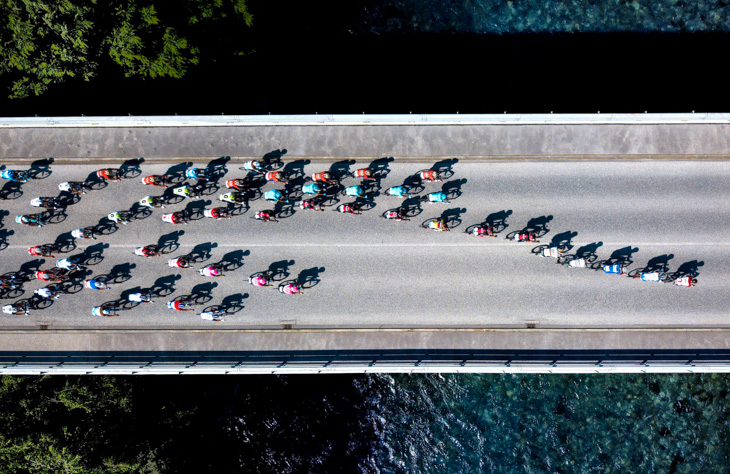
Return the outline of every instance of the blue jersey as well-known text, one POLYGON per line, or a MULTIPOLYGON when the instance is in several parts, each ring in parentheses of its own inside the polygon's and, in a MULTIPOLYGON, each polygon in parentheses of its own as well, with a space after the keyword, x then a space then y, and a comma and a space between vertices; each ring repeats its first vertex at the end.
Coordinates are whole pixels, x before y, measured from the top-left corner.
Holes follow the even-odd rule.
POLYGON ((268 200, 273 201, 277 201, 282 198, 283 194, 278 190, 270 190, 265 193, 265 199, 268 200))

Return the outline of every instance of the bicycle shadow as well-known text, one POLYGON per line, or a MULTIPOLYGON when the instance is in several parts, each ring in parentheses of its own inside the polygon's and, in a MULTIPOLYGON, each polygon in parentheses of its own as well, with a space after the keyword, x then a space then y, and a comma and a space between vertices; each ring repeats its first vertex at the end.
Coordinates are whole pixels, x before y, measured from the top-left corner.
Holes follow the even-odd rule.
POLYGON ((6 181, 0 191, 0 199, 5 200, 12 200, 20 198, 23 194, 22 183, 17 182, 13 181, 6 181))
POLYGON ((185 231, 181 230, 177 230, 170 233, 162 235, 158 238, 157 245, 161 254, 168 254, 174 252, 178 249, 180 245, 179 240, 180 236, 184 235, 185 231))
POLYGON ((51 298, 47 298, 41 297, 38 295, 34 294, 28 298, 29 307, 35 310, 44 310, 50 307, 54 304, 55 300, 51 298))
POLYGON ((287 153, 287 149, 277 149, 267 153, 262 157, 262 163, 267 170, 272 171, 280 169, 284 164, 281 158, 287 153))
POLYGON ((277 202, 274 206, 274 214, 277 219, 285 219, 294 215, 297 211, 295 206, 291 203, 287 203, 277 202))
POLYGON ((249 250, 244 251, 239 249, 227 253, 222 257, 220 261, 215 264, 221 265, 226 272, 234 271, 244 265, 244 257, 251 255, 249 250))
POLYGON ((228 203, 227 205, 230 215, 237 216, 245 214, 251 207, 246 203, 242 204, 238 204, 228 203))
POLYGON ((169 167, 165 173, 167 180, 171 186, 181 183, 186 180, 185 172, 189 168, 193 166, 193 162, 183 162, 169 167))
POLYGON ((384 157, 373 160, 367 167, 373 170, 373 177, 379 180, 385 179, 390 172, 389 163, 394 161, 394 157, 384 157))
POLYGON ((104 258, 103 253, 105 248, 109 248, 109 243, 99 243, 88 246, 82 253, 73 257, 78 257, 81 259, 80 264, 86 266, 93 266, 98 264, 102 262, 104 258))
POLYGON ((280 281, 285 279, 289 277, 290 273, 290 267, 295 264, 295 260, 282 260, 280 261, 274 262, 269 265, 268 272, 270 274, 273 281, 280 281))
POLYGON ((58 290, 65 294, 69 294, 69 295, 78 293, 84 289, 82 281, 67 280, 67 281, 56 283, 55 286, 58 290))
POLYGON ((306 176, 304 170, 305 166, 311 163, 311 161, 307 159, 302 160, 300 159, 287 163, 284 167, 282 171, 286 173, 288 177, 288 182, 297 181, 296 185, 297 184, 302 184, 306 176))
POLYGON ((78 203, 81 199, 81 195, 72 193, 65 191, 60 191, 56 197, 60 204, 65 207, 68 207, 78 203))
POLYGON ((124 161, 120 167, 120 177, 123 179, 132 179, 140 176, 142 173, 140 166, 145 160, 145 159, 141 157, 139 158, 131 159, 124 161))
POLYGON ((402 209, 405 217, 410 218, 420 215, 423 211, 420 198, 416 197, 411 198, 407 198, 402 202, 400 207, 394 210, 402 209))
POLYGON ((218 308, 227 314, 230 315, 237 313, 244 309, 243 300, 249 298, 249 293, 236 293, 238 294, 229 295, 224 298, 218 308))
POLYGON ((101 235, 103 236, 110 235, 117 232, 119 229, 116 223, 115 223, 106 217, 102 217, 99 221, 97 225, 93 226, 95 235, 101 235))
POLYGON ((577 232, 569 231, 564 231, 566 232, 559 233, 553 236, 550 243, 548 245, 551 247, 563 247, 566 251, 570 250, 574 247, 571 242, 578 234, 577 232))
POLYGON ((50 176, 52 172, 50 165, 55 161, 54 158, 47 158, 33 161, 30 166, 29 170, 27 171, 29 179, 44 179, 50 176))
POLYGON ((227 164, 230 160, 230 156, 224 156, 217 158, 210 161, 207 166, 206 169, 210 171, 212 175, 214 180, 218 181, 217 180, 224 177, 228 173, 227 164))
POLYGON ((439 161, 435 163, 431 166, 430 170, 436 171, 440 174, 442 181, 450 178, 454 175, 453 166, 460 161, 456 158, 452 158, 439 161))
POLYGON ((443 183, 441 191, 446 194, 448 200, 456 199, 462 195, 462 186, 468 182, 466 178, 443 183))
POLYGON ((674 254, 666 254, 651 258, 647 263, 644 269, 644 273, 660 272, 664 273, 668 272, 669 266, 669 260, 674 258, 674 254))
POLYGON ((67 216, 65 209, 55 209, 53 210, 46 210, 41 213, 42 219, 49 225, 58 224, 66 220, 67 216))
POLYGON ((97 171, 92 171, 87 177, 84 181, 88 189, 93 190, 99 190, 103 189, 108 186, 107 180, 101 178, 97 176, 97 171))
POLYGON ((184 210, 183 211, 187 219, 192 221, 197 220, 203 219, 205 217, 204 213, 205 207, 212 204, 212 200, 197 200, 188 202, 184 210))
POLYGON ((603 246, 603 241, 592 243, 582 246, 576 250, 575 255, 575 259, 584 258, 591 263, 597 259, 597 251, 599 247, 603 246))
POLYGON ((109 272, 109 273, 105 275, 110 283, 119 284, 126 282, 132 278, 131 270, 136 268, 136 264, 127 262, 115 265, 109 272))
POLYGON ((553 220, 553 215, 548 215, 546 216, 542 216, 530 219, 522 231, 526 233, 534 233, 537 238, 539 238, 545 235, 549 232, 549 228, 547 226, 548 223, 553 220))
POLYGON ((321 281, 320 278, 321 273, 325 272, 325 267, 313 267, 301 271, 296 279, 297 284, 303 288, 311 288, 317 285, 321 281))
POLYGON ((184 201, 185 197, 175 194, 175 190, 176 186, 171 185, 164 190, 162 195, 153 197, 161 201, 166 206, 170 205, 174 205, 184 201))
POLYGON ((633 254, 639 251, 639 247, 633 248, 628 246, 623 248, 615 250, 605 262, 605 264, 614 264, 629 265, 633 263, 633 254))
POLYGON ((212 293, 213 289, 218 286, 218 282, 206 282, 194 286, 188 298, 196 304, 205 304, 213 299, 212 293))
POLYGON ((0 251, 6 249, 9 245, 8 237, 14 234, 16 232, 13 230, 2 229, 1 231, 0 229, 0 251))
POLYGON ((451 229, 458 227, 462 222, 461 215, 468 210, 465 208, 452 208, 444 211, 440 214, 440 219, 446 222, 447 226, 451 229))
POLYGON ((422 182, 418 175, 412 175, 405 178, 401 186, 409 187, 409 194, 416 195, 421 193, 425 191, 425 187, 422 182))
POLYGON ((186 256, 190 263, 193 264, 203 263, 211 258, 211 251, 219 245, 217 243, 207 242, 208 243, 197 244, 186 256))
POLYGON ((340 181, 350 175, 350 166, 357 162, 354 160, 342 160, 332 164, 329 169, 329 172, 333 174, 338 181, 340 181))
POLYGON ((152 215, 153 210, 147 206, 143 206, 138 203, 140 202, 136 202, 128 209, 130 220, 142 220, 152 215))
POLYGON ((22 264, 16 274, 18 279, 24 281, 30 281, 35 277, 35 273, 39 271, 41 267, 47 261, 44 259, 35 259, 33 260, 27 261, 22 264))
POLYGON ((704 261, 691 260, 680 265, 678 269, 672 274, 674 278, 689 277, 695 278, 699 276, 699 267, 704 266, 704 261))
POLYGON ((171 274, 156 279, 150 288, 150 292, 154 295, 160 297, 165 297, 175 292, 175 282, 183 277, 179 274, 171 274))
POLYGON ((0 229, 4 227, 3 220, 4 218, 10 214, 10 212, 9 211, 0 209, 0 229))
POLYGON ((69 232, 62 233, 57 236, 54 242, 54 246, 57 252, 62 253, 67 253, 72 251, 77 248, 76 240, 69 230, 69 232))

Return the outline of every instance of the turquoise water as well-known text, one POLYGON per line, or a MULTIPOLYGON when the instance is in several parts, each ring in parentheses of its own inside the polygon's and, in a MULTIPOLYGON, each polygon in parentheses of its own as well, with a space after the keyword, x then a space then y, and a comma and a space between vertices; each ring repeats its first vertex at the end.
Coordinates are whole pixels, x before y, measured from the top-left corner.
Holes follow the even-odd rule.
POLYGON ((417 0, 381 0, 366 8, 368 18, 365 22, 373 33, 492 33, 503 34, 526 33, 569 33, 588 32, 595 33, 638 32, 668 33, 703 32, 730 32, 730 8, 725 0, 543 0, 443 0, 439 2, 429 2, 417 0))
POLYGON ((728 376, 724 374, 686 375, 465 375, 379 376, 370 391, 371 412, 378 425, 374 470, 385 473, 408 472, 447 472, 452 473, 491 472, 622 472, 656 473, 675 472, 727 472, 730 452, 728 410, 728 376))

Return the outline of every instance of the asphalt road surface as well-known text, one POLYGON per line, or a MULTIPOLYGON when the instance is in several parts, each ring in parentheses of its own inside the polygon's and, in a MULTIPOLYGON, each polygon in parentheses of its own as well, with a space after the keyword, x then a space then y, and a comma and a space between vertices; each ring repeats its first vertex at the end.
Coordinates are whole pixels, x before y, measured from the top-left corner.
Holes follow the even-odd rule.
MULTIPOLYGON (((411 174, 436 164, 381 160, 377 165, 385 176, 373 187, 366 212, 358 216, 339 214, 333 205, 322 212, 299 210, 273 224, 252 220, 254 212, 275 206, 257 198, 230 220, 216 221, 200 216, 202 208, 224 205, 217 200, 226 179, 246 176, 235 161, 213 163, 225 175, 203 200, 173 202, 124 226, 114 226, 104 218, 113 210, 139 209, 134 205, 142 196, 163 194, 166 190, 143 185, 139 178, 150 174, 179 173, 188 166, 204 167, 209 163, 172 160, 163 164, 126 164, 127 180, 93 184, 95 188, 41 229, 16 224, 15 215, 39 212, 28 203, 36 196, 57 196, 60 181, 87 179, 101 164, 52 164, 46 169, 36 168, 38 178, 20 186, 3 181, 0 208, 0 269, 1 273, 50 268, 56 260, 35 258, 26 253, 30 245, 57 242, 67 245, 61 256, 84 255, 89 269, 55 302, 33 300, 40 306, 28 316, 1 315, 0 327, 98 328, 111 327, 281 327, 282 323, 300 327, 491 327, 535 325, 539 327, 727 326, 730 303, 730 163, 725 161, 516 161, 510 162, 444 161, 436 165, 453 175, 443 183, 425 183, 419 196, 444 189, 452 196, 451 204, 420 203, 415 198, 405 201, 414 216, 407 222, 386 221, 380 214, 404 203, 403 199, 383 195, 384 189, 404 183, 411 174), (629 258, 629 270, 665 263, 669 270, 695 273, 699 285, 686 289, 669 284, 644 282, 588 269, 570 269, 530 253, 537 244, 508 242, 503 236, 530 225, 544 231, 539 243, 569 239, 572 253, 594 254, 598 260, 629 258), (154 304, 120 304, 119 318, 92 317, 91 307, 125 298, 129 293, 151 288, 159 294, 154 304), (247 280, 252 273, 275 269, 279 279, 303 282, 304 296, 283 295, 274 288, 252 287, 247 280), (193 269, 182 270, 169 267, 166 259, 194 252, 198 258, 195 268, 222 261, 228 268, 223 278, 205 278, 193 269), (463 233, 470 225, 503 219, 506 226, 498 238, 476 238, 463 233), (80 288, 82 279, 107 274, 117 281, 108 292, 80 288), (166 308, 166 301, 192 294, 198 303, 195 312, 177 312, 166 308), (105 229, 97 241, 70 239, 70 230, 92 225, 105 229), (161 214, 186 209, 196 218, 185 226, 163 223, 161 214), (134 248, 147 244, 165 245, 166 256, 147 259, 133 255, 134 248), (228 311, 223 324, 200 320, 198 313, 216 304, 228 311), (452 232, 435 232, 421 228, 423 220, 443 216, 452 224, 452 232)), ((284 161, 285 170, 303 170, 305 175, 330 169, 342 171, 365 167, 370 162, 284 161)), ((36 280, 25 282, 21 291, 0 293, 2 304, 29 297, 44 284, 36 280)), ((358 184, 354 178, 346 178, 344 185, 358 184)), ((284 188, 268 183, 261 189, 284 188)), ((354 199, 340 196, 339 204, 354 199)))

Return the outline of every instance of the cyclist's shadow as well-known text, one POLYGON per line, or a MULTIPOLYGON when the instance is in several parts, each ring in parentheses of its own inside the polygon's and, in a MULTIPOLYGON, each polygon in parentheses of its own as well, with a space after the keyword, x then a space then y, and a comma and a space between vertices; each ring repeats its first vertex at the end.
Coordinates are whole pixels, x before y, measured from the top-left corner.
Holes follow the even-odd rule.
POLYGON ((287 153, 287 149, 279 149, 266 153, 262 158, 263 164, 266 169, 270 171, 276 170, 284 166, 284 164, 281 158, 287 153))
POLYGON ((448 179, 454 175, 453 166, 459 161, 456 157, 451 159, 447 159, 436 162, 429 170, 437 171, 441 177, 442 180, 448 179))
POLYGON ((446 194, 448 200, 452 200, 456 199, 462 195, 462 191, 461 187, 467 182, 467 179, 461 179, 452 181, 443 183, 441 191, 446 194))
POLYGON ((77 256, 80 257, 80 264, 86 266, 91 266, 96 265, 102 262, 104 258, 103 253, 104 249, 109 247, 109 243, 99 243, 88 246, 82 253, 77 256))
POLYGON ((542 216, 530 219, 526 225, 524 229, 525 232, 531 232, 535 234, 538 238, 546 235, 549 231, 547 224, 554 219, 552 215, 548 215, 546 216, 542 216))
POLYGON ((462 222, 461 215, 467 211, 466 208, 451 208, 453 209, 448 209, 442 212, 440 219, 446 222, 447 226, 450 228, 455 228, 459 226, 462 222))
POLYGON ((288 182, 296 181, 301 185, 305 177, 304 167, 312 162, 307 159, 303 160, 297 160, 287 163, 284 167, 282 171, 286 173, 288 177, 288 182))
POLYGON ((120 168, 120 174, 123 179, 132 179, 140 176, 141 174, 140 164, 146 160, 141 157, 139 158, 131 159, 124 161, 120 168))
POLYGON ((168 169, 165 173, 165 175, 169 183, 173 186, 180 183, 184 182, 186 179, 185 172, 188 168, 192 167, 193 163, 191 162, 182 162, 184 163, 177 164, 170 167, 168 169))
POLYGON ((564 231, 566 232, 559 233, 553 236, 549 245, 551 247, 563 247, 567 250, 572 250, 573 246, 571 242, 578 234, 577 232, 569 231, 564 231))
POLYGON ((212 290, 218 286, 218 282, 205 282, 207 283, 202 283, 195 286, 192 289, 188 299, 192 300, 196 304, 205 304, 212 300, 213 296, 212 295, 212 290))
POLYGON ((310 288, 316 286, 320 281, 320 274, 325 271, 325 267, 313 267, 313 268, 302 270, 299 274, 296 280, 297 284, 304 288, 310 288))
POLYGON ((241 250, 239 249, 226 253, 216 265, 221 265, 226 272, 236 270, 244 265, 244 257, 250 255, 250 250, 241 250))
POLYGON ((243 301, 249 297, 249 293, 236 293, 238 294, 229 295, 225 297, 222 301, 220 305, 218 305, 218 309, 224 312, 229 315, 239 312, 245 308, 243 301))
POLYGON ((44 179, 50 176, 52 172, 50 165, 55 161, 53 157, 45 159, 36 160, 32 162, 28 171, 28 175, 29 179, 44 179))
POLYGON ((342 160, 332 164, 329 169, 329 172, 335 176, 338 181, 340 181, 345 178, 351 175, 350 170, 350 166, 357 162, 354 160, 342 160))
POLYGON ((659 272, 667 272, 669 268, 669 260, 674 258, 674 254, 666 254, 651 258, 644 269, 644 273, 659 272))
POLYGON ((179 240, 180 236, 184 235, 185 231, 181 230, 177 230, 167 234, 160 236, 157 242, 161 254, 168 254, 174 252, 178 249, 180 245, 179 240))
POLYGON ((87 177, 84 181, 89 190, 99 190, 104 189, 108 185, 107 181, 103 179, 98 177, 97 171, 92 171, 87 177))
POLYGON ((12 200, 20 198, 23 194, 22 183, 14 181, 7 181, 0 190, 0 200, 12 200))
POLYGON ((623 248, 615 250, 610 256, 608 260, 607 259, 607 264, 616 264, 629 265, 633 263, 632 255, 640 250, 638 247, 634 248, 628 246, 623 248))
POLYGON ((367 167, 373 170, 373 177, 379 180, 386 178, 390 171, 389 167, 389 163, 394 161, 394 157, 383 157, 372 161, 367 167))
POLYGON ((4 229, 0 230, 0 251, 4 250, 5 249, 9 246, 8 237, 14 234, 14 230, 11 230, 4 229))
POLYGON ((219 245, 217 243, 207 242, 208 243, 198 244, 186 255, 191 264, 196 264, 205 262, 211 258, 211 251, 219 245))
POLYGON ((160 297, 165 297, 175 292, 175 282, 183 277, 179 274, 172 274, 156 279, 151 288, 150 287, 150 292, 154 295, 160 297))
POLYGON ((213 180, 216 181, 226 175, 228 171, 227 164, 230 160, 230 156, 223 156, 210 161, 207 166, 206 169, 210 171, 213 177, 213 180))
POLYGON ((289 277, 290 274, 289 267, 295 264, 295 260, 282 260, 275 262, 271 263, 268 269, 268 273, 270 274, 273 281, 280 281, 285 279, 289 277))
POLYGON ((47 261, 44 259, 36 259, 28 261, 22 263, 17 273, 18 278, 24 281, 30 281, 34 277, 36 272, 40 270, 41 266, 47 261))
POLYGON ((699 276, 699 267, 704 266, 704 261, 691 260, 693 261, 686 262, 680 265, 680 266, 672 275, 676 278, 684 277, 688 277, 695 278, 699 276))

